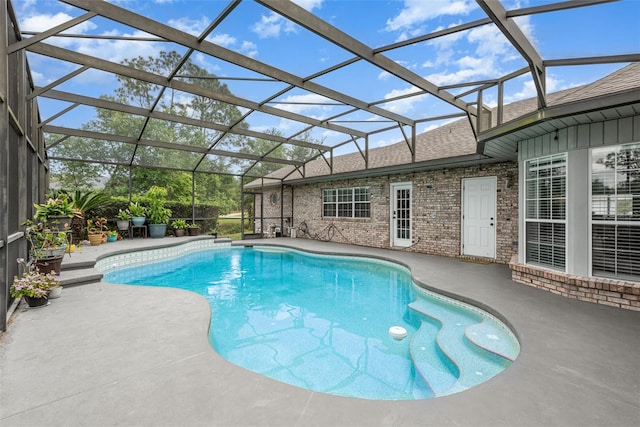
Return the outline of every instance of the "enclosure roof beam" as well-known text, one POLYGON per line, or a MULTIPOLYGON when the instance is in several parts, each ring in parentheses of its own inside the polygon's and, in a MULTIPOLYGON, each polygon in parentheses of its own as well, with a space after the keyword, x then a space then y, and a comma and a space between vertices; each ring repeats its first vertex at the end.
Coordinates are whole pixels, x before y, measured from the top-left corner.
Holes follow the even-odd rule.
POLYGON ((621 63, 634 62, 640 62, 640 54, 625 54, 621 55, 614 55, 593 57, 573 58, 546 60, 542 61, 545 67, 558 66, 588 65, 597 64, 621 63))
MULTIPOLYGON (((403 67, 380 53, 374 53, 374 50, 354 38, 334 27, 292 2, 279 2, 255 0, 259 3, 296 23, 370 63, 413 85, 466 112, 475 115, 477 110, 463 101, 456 98, 446 91, 440 90, 437 86, 420 76, 403 67)), ((406 125, 414 125, 413 121, 410 122, 394 119, 393 120, 406 125)))
POLYGON ((364 137, 366 134, 357 130, 322 122, 316 119, 269 106, 263 106, 255 102, 227 94, 222 93, 196 85, 176 80, 168 81, 166 77, 108 61, 40 42, 29 47, 28 50, 32 52, 101 70, 107 72, 143 81, 164 87, 168 87, 188 93, 206 97, 233 105, 300 122, 309 124, 342 133, 364 137))
MULTIPOLYGON (((151 165, 143 164, 131 164, 127 162, 110 161, 91 159, 79 159, 66 157, 52 156, 48 158, 52 160, 68 162, 79 162, 95 164, 105 164, 109 165, 130 167, 139 168, 150 168, 163 170, 180 171, 194 173, 213 174, 231 176, 240 176, 239 174, 220 171, 213 171, 195 170, 172 166, 151 165)), ((250 176, 253 178, 259 178, 256 176, 250 176)))
POLYGON ((511 18, 521 16, 557 11, 580 7, 588 6, 618 1, 620 0, 571 0, 560 2, 537 6, 507 11, 507 18, 511 18))
POLYGON ((546 108, 545 76, 545 68, 541 57, 535 48, 513 19, 507 17, 507 11, 499 1, 476 0, 479 5, 491 19, 513 46, 523 57, 529 65, 530 71, 536 88, 539 108, 546 108))
POLYGON ((158 148, 198 153, 208 154, 252 160, 260 160, 289 165, 301 165, 305 162, 275 158, 263 158, 263 156, 240 152, 236 153, 223 150, 210 149, 206 147, 202 147, 155 140, 141 139, 78 129, 47 125, 43 127, 43 131, 48 133, 100 140, 130 144, 148 146, 158 148))
MULTIPOLYGON (((9 54, 16 52, 45 39, 55 35, 65 30, 75 26, 98 15, 94 12, 89 12, 58 25, 48 30, 10 45, 7 49, 9 54)), ((89 36, 84 36, 88 38, 89 36)))
MULTIPOLYGON (((66 3, 88 11, 92 11, 106 18, 160 37, 164 39, 224 60, 260 74, 265 75, 340 102, 357 107, 368 112, 410 125, 414 123, 411 119, 380 108, 371 107, 360 99, 354 98, 310 81, 306 81, 300 77, 258 61, 205 40, 199 42, 198 38, 153 20, 114 5, 105 1, 67 0, 60 0, 66 3)), ((288 7, 297 7, 293 2, 282 2, 287 3, 288 7)))
POLYGON ((309 148, 327 151, 329 148, 323 145, 300 140, 290 139, 271 134, 254 131, 247 129, 235 128, 228 126, 200 120, 169 113, 154 111, 152 112, 147 109, 119 103, 112 101, 84 96, 55 90, 51 90, 40 96, 52 99, 80 104, 88 106, 116 111, 150 118, 206 128, 221 132, 226 132, 251 137, 259 138, 309 148))

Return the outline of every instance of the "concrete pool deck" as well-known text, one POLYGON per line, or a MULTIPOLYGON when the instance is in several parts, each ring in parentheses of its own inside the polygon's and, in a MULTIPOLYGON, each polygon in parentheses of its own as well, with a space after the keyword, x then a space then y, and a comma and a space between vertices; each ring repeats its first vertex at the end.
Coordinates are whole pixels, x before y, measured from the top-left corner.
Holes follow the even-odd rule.
MULTIPOLYGON (((472 263, 449 258, 299 239, 280 238, 239 242, 233 244, 276 244, 324 253, 359 254, 395 260, 409 266, 415 279, 429 286, 479 302, 510 321, 521 342, 521 354, 512 366, 498 376, 465 392, 429 400, 407 401, 376 401, 339 397, 293 387, 245 370, 222 359, 208 344, 209 304, 199 296, 182 290, 94 283, 64 288, 63 295, 44 308, 31 309, 20 306, 11 318, 8 331, 0 336, 0 426, 106 425, 145 426, 361 426, 384 425, 543 426, 633 426, 640 420, 640 313, 568 299, 511 281, 510 271, 506 265, 472 263)), ((178 243, 178 239, 135 239, 83 249, 82 253, 65 257, 63 267, 92 262, 110 252, 178 243)))

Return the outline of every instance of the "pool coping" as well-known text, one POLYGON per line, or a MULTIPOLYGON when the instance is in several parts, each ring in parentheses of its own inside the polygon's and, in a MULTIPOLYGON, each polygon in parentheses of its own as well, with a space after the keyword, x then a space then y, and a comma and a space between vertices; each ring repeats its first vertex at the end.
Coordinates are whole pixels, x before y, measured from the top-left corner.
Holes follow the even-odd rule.
MULTIPOLYGON (((304 250, 330 254, 371 255, 398 260, 410 266, 414 279, 429 286, 485 304, 506 317, 518 335, 522 351, 511 367, 490 380, 464 392, 433 399, 414 401, 376 401, 339 397, 300 389, 254 374, 225 361, 210 348, 207 338, 209 305, 195 294, 173 289, 150 289, 96 283, 68 288, 49 307, 31 310, 19 308, 12 318, 9 331, 0 336, 0 422, 5 426, 31 425, 46 420, 47 425, 319 425, 488 425, 497 426, 582 425, 634 425, 640 412, 640 373, 637 368, 637 356, 640 352, 639 313, 568 299, 513 282, 507 265, 481 265, 443 257, 298 239, 279 238, 250 241, 251 245, 285 245, 304 250)), ((95 249, 86 248, 82 256, 95 259, 110 247, 95 249)), ((125 242, 128 249, 160 242, 125 242)))

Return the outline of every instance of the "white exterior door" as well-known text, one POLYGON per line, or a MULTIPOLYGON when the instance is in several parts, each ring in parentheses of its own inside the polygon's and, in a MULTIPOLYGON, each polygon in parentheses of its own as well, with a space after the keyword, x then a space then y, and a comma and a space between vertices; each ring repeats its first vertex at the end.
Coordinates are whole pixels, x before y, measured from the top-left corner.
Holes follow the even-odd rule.
POLYGON ((463 255, 477 256, 482 257, 495 258, 496 254, 495 247, 496 235, 496 197, 497 181, 496 177, 485 177, 481 178, 472 178, 463 180, 463 215, 462 219, 463 227, 463 243, 462 251, 463 255))
POLYGON ((391 184, 391 221, 391 245, 394 246, 406 247, 411 246, 412 240, 412 183, 395 183, 391 184))

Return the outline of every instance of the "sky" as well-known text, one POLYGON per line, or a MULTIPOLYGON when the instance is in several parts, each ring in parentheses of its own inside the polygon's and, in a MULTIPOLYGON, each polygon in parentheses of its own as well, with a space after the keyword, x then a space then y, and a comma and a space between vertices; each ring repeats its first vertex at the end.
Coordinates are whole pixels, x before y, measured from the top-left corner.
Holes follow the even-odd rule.
MULTIPOLYGON (((433 1, 415 0, 296 0, 297 4, 369 47, 379 48, 436 31, 486 17, 474 0, 433 1)), ((250 0, 244 0, 206 39, 211 42, 287 72, 306 77, 352 58, 352 54, 250 0)), ((624 0, 618 2, 516 18, 517 22, 544 60, 640 53, 640 0, 624 0)), ((496 78, 527 65, 494 25, 486 25, 444 37, 384 52, 385 56, 437 85, 446 85, 496 78)), ((384 102, 417 90, 408 83, 364 61, 360 62, 317 78, 312 81, 404 116, 418 119, 453 113, 457 110, 429 95, 384 102)), ((219 0, 111 0, 114 4, 198 37, 229 3, 219 0)), ((102 39, 56 38, 45 42, 115 62, 136 56, 156 56, 160 50, 185 51, 184 47, 166 43, 102 39)), ((21 31, 40 32, 85 13, 74 7, 54 0, 13 0, 21 31)), ((551 67, 547 73, 547 91, 552 92, 591 82, 616 70, 626 64, 607 64, 594 66, 551 67)), ((330 105, 326 98, 297 88, 278 97, 272 106, 322 119, 344 111, 346 107, 330 105)), ((56 89, 93 96, 112 93, 116 83, 114 76, 101 71, 83 72, 56 89)), ((77 66, 30 53, 28 57, 35 85, 44 86, 75 70, 77 66)), ((260 103, 286 87, 283 83, 231 79, 224 81, 234 95, 260 103)), ((94 18, 71 29, 70 33, 118 36, 149 36, 137 30, 102 18, 94 18)), ((265 78, 209 55, 197 53, 191 57, 196 64, 221 77, 265 78)), ((256 113, 247 119, 252 130, 262 131, 275 127, 287 135, 295 135, 302 127, 300 123, 256 113)), ((535 96, 535 89, 532 80, 525 76, 511 80, 505 87, 505 103, 535 96)), ((387 126, 379 117, 361 114, 342 117, 343 125, 367 131, 387 126)), ((92 110, 79 108, 54 120, 52 124, 74 127, 93 116, 92 110)), ((372 135, 369 146, 381 146, 399 141, 402 137, 398 130, 372 135)), ((319 128, 313 136, 330 146, 345 141, 345 135, 319 128)), ((66 108, 69 104, 41 99, 39 105, 44 119, 66 108)), ((507 10, 542 5, 550 1, 501 0, 507 10)), ((497 90, 488 90, 482 100, 491 106, 497 105, 497 90)), ((445 122, 441 120, 421 123, 417 128, 419 133, 445 122)), ((451 89, 454 94, 467 89, 451 89)))

